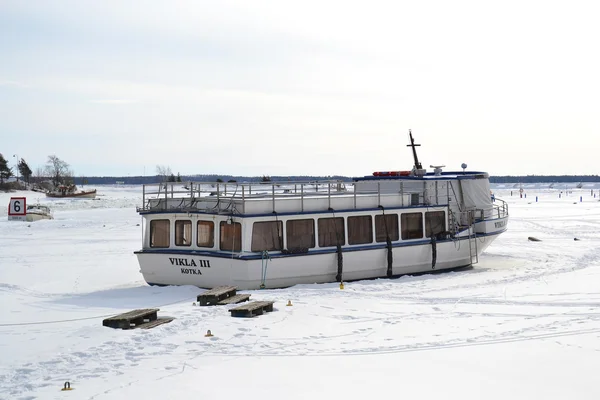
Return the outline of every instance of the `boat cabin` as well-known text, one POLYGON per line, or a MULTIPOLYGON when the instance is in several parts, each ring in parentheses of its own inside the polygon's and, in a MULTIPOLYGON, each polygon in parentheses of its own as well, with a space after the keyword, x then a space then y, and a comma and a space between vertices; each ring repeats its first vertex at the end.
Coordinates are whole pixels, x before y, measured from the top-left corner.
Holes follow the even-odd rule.
POLYGON ((242 252, 281 251, 298 252, 306 252, 310 249, 316 249, 341 246, 348 247, 382 243, 425 239, 447 232, 447 219, 446 210, 442 208, 416 207, 409 210, 367 210, 360 212, 323 213, 317 214, 244 217, 194 214, 182 215, 157 214, 147 218, 144 248, 167 248, 206 251, 242 252))

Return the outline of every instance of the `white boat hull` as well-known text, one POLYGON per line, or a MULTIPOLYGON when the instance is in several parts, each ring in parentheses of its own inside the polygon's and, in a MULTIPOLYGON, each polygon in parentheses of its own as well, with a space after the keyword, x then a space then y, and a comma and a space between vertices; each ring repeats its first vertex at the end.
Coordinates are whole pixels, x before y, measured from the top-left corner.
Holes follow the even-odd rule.
POLYGON ((33 213, 27 213, 26 216, 26 221, 28 222, 32 222, 44 219, 53 219, 52 215, 33 213))
MULTIPOLYGON (((200 252, 181 252, 139 251, 137 255, 143 277, 149 284, 172 285, 193 285, 202 288, 211 288, 223 285, 235 285, 241 290, 259 289, 264 282, 265 288, 281 288, 299 284, 336 282, 336 276, 338 272, 338 255, 334 252, 278 256, 273 255, 271 260, 235 258, 204 255, 200 252), (263 273, 266 277, 263 283, 263 273)), ((431 243, 393 247, 392 273, 394 276, 467 266, 472 264, 471 251, 475 254, 475 248, 469 246, 469 238, 458 240, 445 240, 436 243, 436 263, 433 267, 433 252, 431 243)), ((387 248, 380 248, 355 250, 345 249, 343 253, 342 281, 348 281, 387 277, 387 248)), ((499 234, 475 237, 476 242, 477 256, 486 249, 499 234)))

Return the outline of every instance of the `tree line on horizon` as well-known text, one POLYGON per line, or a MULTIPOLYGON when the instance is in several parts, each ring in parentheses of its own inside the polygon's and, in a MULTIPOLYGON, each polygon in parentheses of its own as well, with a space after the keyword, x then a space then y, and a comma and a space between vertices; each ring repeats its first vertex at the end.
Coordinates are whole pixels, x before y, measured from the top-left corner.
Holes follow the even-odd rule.
POLYGON ((148 184, 166 182, 187 182, 191 181, 198 182, 232 183, 239 182, 272 182, 295 181, 335 180, 340 180, 348 182, 352 181, 352 178, 341 176, 271 176, 267 175, 255 176, 220 175, 216 174, 211 174, 179 175, 168 175, 166 180, 164 176, 159 175, 145 176, 105 176, 97 177, 91 176, 81 177, 74 177, 75 184, 129 184, 133 185, 140 184, 148 184))
POLYGON ((490 183, 543 183, 566 182, 600 182, 600 176, 596 175, 528 175, 524 176, 514 175, 508 175, 504 176, 490 176, 490 183))

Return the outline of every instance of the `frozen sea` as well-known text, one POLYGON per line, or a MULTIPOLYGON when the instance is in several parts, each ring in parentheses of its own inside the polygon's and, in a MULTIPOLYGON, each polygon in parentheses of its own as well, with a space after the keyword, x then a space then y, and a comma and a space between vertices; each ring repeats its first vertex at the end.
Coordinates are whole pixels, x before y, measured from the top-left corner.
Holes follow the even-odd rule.
POLYGON ((577 188, 572 184, 524 184, 522 197, 516 184, 491 185, 496 196, 508 202, 510 214, 509 230, 498 238, 471 268, 460 271, 346 283, 342 291, 337 284, 298 285, 287 289, 251 291, 252 299, 275 300, 275 311, 252 319, 231 318, 227 307, 196 307, 191 305, 202 290, 191 286, 153 288, 144 283, 133 252, 141 247, 141 219, 134 207, 141 205, 141 186, 98 186, 98 199, 51 200, 33 192, 0 193, 0 334, 0 399, 210 399, 236 397, 246 399, 309 399, 339 398, 362 399, 377 396, 417 399, 600 399, 600 293, 600 182, 577 188), (102 326, 102 319, 133 309, 159 307, 159 316, 175 317, 174 321, 149 330, 116 330, 102 326), (9 198, 19 196, 51 206, 55 219, 30 223, 6 220, 9 198), (67 380, 74 390, 60 391, 67 380), (542 241, 528 241, 530 235, 542 241), (209 329, 215 336, 204 337, 209 329))

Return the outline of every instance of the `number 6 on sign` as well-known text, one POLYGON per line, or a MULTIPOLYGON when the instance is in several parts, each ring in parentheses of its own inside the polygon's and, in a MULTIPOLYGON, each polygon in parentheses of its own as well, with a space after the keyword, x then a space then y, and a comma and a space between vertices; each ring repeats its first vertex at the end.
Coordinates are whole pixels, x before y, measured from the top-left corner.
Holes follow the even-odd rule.
POLYGON ((24 197, 11 197, 9 205, 8 215, 11 216, 25 216, 26 214, 26 198, 24 197))

